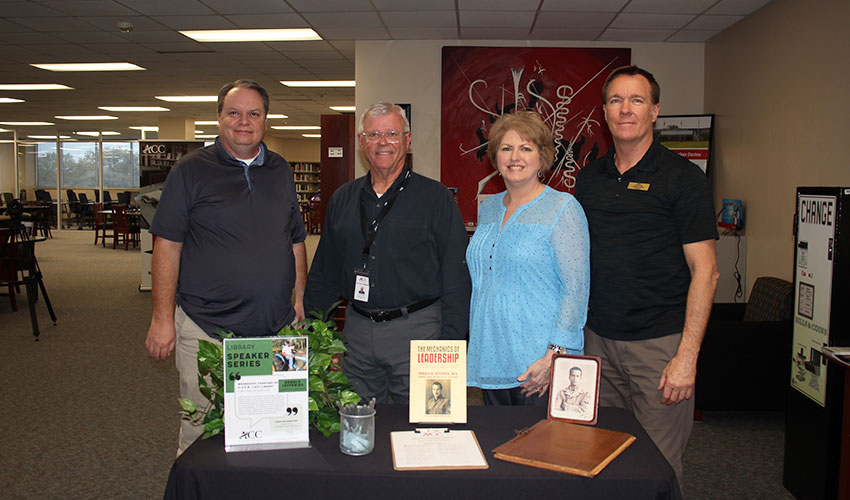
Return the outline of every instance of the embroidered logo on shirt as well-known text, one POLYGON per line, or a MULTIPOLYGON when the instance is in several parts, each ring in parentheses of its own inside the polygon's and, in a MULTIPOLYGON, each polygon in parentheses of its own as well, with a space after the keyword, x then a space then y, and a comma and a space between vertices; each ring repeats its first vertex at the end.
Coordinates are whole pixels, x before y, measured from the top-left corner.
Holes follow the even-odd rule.
POLYGON ((650 187, 650 183, 629 182, 627 189, 631 190, 648 191, 650 187))

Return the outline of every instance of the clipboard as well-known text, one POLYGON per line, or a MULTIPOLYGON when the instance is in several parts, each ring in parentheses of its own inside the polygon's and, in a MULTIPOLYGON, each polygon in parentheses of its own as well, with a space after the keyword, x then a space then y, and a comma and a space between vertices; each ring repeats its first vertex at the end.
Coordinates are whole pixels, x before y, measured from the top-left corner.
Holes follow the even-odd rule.
POLYGON ((489 466, 475 435, 473 430, 451 430, 444 428, 423 428, 412 431, 392 431, 390 435, 394 470, 450 470, 473 469, 487 469, 489 466))

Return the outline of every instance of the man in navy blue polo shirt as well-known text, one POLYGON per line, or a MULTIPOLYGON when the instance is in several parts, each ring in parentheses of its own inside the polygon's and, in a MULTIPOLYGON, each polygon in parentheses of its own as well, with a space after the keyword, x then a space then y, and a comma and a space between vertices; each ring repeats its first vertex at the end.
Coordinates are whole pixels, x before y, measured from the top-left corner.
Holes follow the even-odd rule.
MULTIPOLYGON (((306 279, 305 229, 296 195, 292 170, 282 157, 267 149, 263 142, 269 105, 268 93, 254 81, 240 80, 223 86, 218 97, 219 136, 214 145, 190 153, 177 162, 168 176, 150 232, 157 236, 152 259, 153 315, 145 344, 151 357, 162 361, 176 348, 176 363, 180 377, 180 395, 200 404, 206 400, 199 390, 197 362, 198 340, 219 341, 217 330, 231 331, 237 336, 266 336, 276 334, 283 326, 304 318, 303 296, 306 279)), ((202 427, 184 419, 181 423, 178 456, 202 433, 202 427)))
POLYGON ((653 125, 659 113, 660 89, 653 75, 634 65, 613 70, 603 89, 603 111, 615 144, 606 155, 579 171, 575 194, 585 210, 589 224, 591 247, 591 277, 588 319, 585 331, 585 354, 603 357, 599 405, 622 407, 632 411, 676 471, 678 482, 683 485, 682 458, 692 427, 694 388, 698 354, 712 305, 717 277, 715 246, 717 235, 713 202, 706 176, 697 166, 662 146, 653 136, 653 125))

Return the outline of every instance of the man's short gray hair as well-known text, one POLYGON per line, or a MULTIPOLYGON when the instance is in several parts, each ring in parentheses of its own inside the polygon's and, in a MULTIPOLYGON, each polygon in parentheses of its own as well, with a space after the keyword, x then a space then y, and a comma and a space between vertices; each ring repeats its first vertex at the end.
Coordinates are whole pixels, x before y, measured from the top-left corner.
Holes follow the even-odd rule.
POLYGON ((409 120, 403 108, 395 104, 388 102, 379 102, 368 106, 361 116, 358 129, 358 133, 364 132, 364 124, 367 118, 372 118, 387 115, 392 113, 396 113, 402 118, 404 125, 404 132, 410 132, 410 127, 409 120))

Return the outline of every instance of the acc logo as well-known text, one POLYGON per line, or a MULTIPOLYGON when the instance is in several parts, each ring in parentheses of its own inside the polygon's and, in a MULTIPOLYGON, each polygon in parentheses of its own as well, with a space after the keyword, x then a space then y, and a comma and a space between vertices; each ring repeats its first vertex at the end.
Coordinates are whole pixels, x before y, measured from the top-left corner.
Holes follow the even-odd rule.
POLYGON ((240 436, 239 439, 258 439, 262 438, 262 433, 261 429, 256 431, 243 431, 240 436))
POLYGON ((144 154, 162 154, 166 152, 166 148, 165 144, 151 144, 145 146, 142 152, 144 154))

